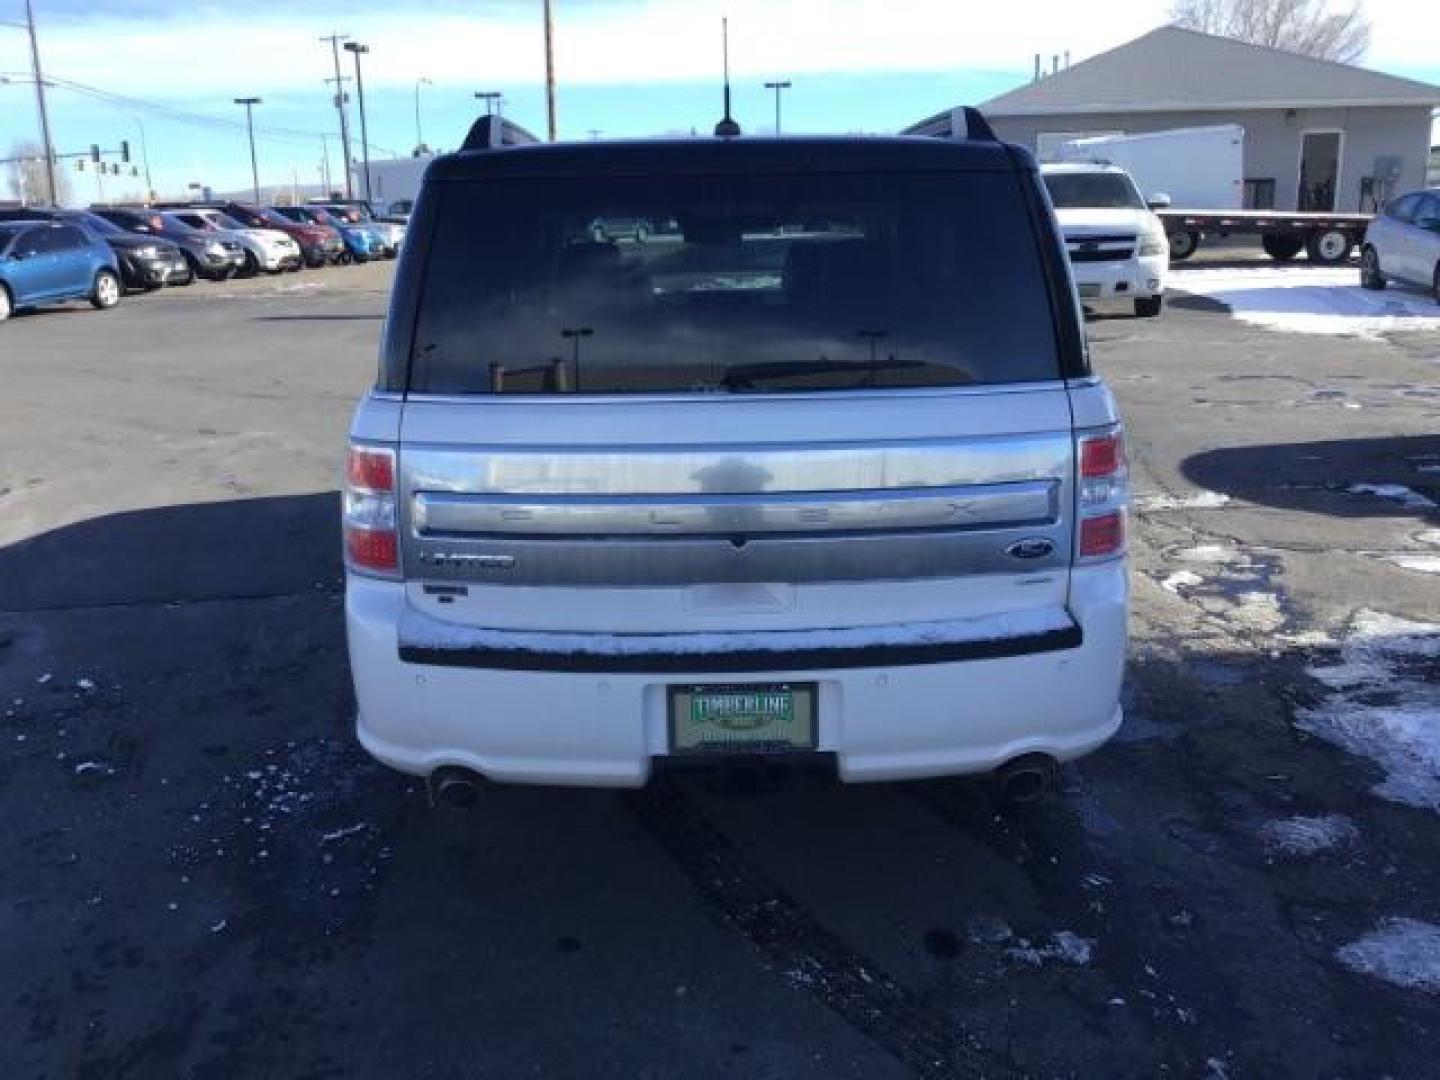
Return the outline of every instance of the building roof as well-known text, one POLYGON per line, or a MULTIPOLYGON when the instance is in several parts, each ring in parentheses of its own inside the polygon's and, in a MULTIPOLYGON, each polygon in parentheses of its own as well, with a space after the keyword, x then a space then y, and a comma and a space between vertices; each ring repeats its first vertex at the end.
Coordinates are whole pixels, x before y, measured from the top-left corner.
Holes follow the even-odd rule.
POLYGON ((987 116, 998 117, 1174 111, 1414 105, 1440 106, 1440 87, 1340 63, 1167 25, 1064 70, 987 101, 980 107, 987 116))

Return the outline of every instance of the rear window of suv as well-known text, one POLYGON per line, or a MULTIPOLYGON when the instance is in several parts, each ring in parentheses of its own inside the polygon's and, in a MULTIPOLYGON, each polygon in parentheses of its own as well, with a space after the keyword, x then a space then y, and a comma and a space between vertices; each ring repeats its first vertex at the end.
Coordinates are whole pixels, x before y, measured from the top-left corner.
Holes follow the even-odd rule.
POLYGON ((1014 173, 914 173, 614 176, 449 181, 440 186, 434 233, 424 274, 409 376, 410 392, 453 394, 710 392, 738 393, 958 386, 1058 379, 1059 360, 1045 274, 1020 184, 1014 173))

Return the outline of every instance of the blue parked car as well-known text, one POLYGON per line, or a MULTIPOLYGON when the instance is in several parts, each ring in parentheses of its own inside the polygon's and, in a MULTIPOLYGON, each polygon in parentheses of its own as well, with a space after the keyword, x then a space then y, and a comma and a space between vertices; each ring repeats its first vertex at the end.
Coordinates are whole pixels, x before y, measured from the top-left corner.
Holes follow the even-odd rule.
POLYGON ((17 309, 76 299, 88 299, 95 308, 103 310, 116 306, 123 292, 116 255, 104 241, 73 222, 0 222, 0 322, 17 309))

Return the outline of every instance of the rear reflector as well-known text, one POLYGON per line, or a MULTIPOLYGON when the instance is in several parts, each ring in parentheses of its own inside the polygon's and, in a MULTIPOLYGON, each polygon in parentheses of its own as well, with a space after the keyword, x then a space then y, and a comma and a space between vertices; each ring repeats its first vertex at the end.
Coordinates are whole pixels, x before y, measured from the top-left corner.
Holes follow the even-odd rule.
POLYGON ((1126 531, 1125 511, 1117 510, 1100 516, 1086 517, 1081 519, 1079 553, 1082 558, 1103 557, 1119 553, 1125 547, 1126 531))
POLYGON ((375 530, 347 525, 345 532, 346 553, 352 564, 360 568, 379 571, 393 570, 398 567, 397 537, 394 530, 375 530))

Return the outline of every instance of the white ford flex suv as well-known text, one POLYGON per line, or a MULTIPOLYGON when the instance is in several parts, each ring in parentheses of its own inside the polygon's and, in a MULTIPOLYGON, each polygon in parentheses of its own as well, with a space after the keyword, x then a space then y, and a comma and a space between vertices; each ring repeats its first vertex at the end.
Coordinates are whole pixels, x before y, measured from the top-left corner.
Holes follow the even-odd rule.
POLYGON ((1169 263, 1169 245, 1163 224, 1141 196, 1129 174, 1119 167, 1105 164, 1044 164, 1042 174, 1062 232, 1082 301, 1131 301, 1137 317, 1155 317, 1161 313, 1169 263))
POLYGON ((785 755, 822 763, 850 782, 994 771, 1025 778, 1096 748, 1117 731, 1127 615, 1125 453, 1113 398, 1091 371, 1070 268, 1031 157, 993 139, 854 138, 496 145, 511 126, 481 121, 463 150, 429 165, 394 283, 377 382, 353 417, 344 500, 347 629, 362 744, 384 764, 430 778, 434 790, 492 781, 636 787, 663 761, 785 755), (592 222, 614 218, 674 222, 644 242, 595 237, 592 222))

